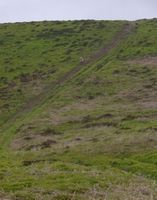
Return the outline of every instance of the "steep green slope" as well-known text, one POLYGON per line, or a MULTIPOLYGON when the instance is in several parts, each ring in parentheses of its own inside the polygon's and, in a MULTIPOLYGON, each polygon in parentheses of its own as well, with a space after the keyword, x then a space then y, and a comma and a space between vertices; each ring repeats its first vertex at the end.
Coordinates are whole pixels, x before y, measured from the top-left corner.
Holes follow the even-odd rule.
POLYGON ((1 124, 7 120, 11 113, 15 112, 19 106, 36 94, 39 94, 47 83, 55 80, 67 71, 79 63, 81 56, 86 57, 93 52, 102 47, 108 42, 117 31, 119 31, 123 23, 119 22, 107 22, 99 21, 101 22, 87 21, 76 21, 72 22, 57 22, 29 23, 5 24, 0 26, 0 63, 1 77, 0 81, 1 93, 1 100, 0 104, 1 108, 0 119, 1 124))
POLYGON ((77 199, 103 199, 112 200, 141 199, 145 200, 156 199, 157 173, 156 167, 157 159, 157 153, 156 149, 157 139, 157 57, 156 52, 157 48, 156 29, 157 19, 132 22, 87 21, 67 22, 46 22, 19 24, 5 24, 0 26, 1 54, 0 68, 1 72, 1 132, 0 139, 1 143, 0 160, 0 189, 2 198, 26 200, 37 199, 77 199), (81 55, 85 58, 85 62, 79 64, 81 55), (86 59, 91 61, 86 63, 86 59))

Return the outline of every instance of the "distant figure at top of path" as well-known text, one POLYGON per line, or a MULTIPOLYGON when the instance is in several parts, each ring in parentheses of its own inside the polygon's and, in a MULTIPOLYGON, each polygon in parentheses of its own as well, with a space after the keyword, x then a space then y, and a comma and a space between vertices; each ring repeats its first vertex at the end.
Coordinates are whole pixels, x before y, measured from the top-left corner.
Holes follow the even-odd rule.
POLYGON ((82 64, 86 61, 85 60, 81 55, 80 59, 80 63, 82 64))

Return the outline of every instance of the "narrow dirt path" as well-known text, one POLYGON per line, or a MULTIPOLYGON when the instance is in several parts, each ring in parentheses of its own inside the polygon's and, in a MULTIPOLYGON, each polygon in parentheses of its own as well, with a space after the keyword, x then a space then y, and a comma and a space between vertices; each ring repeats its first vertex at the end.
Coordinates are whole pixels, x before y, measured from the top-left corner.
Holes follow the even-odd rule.
POLYGON ((75 75, 82 69, 90 64, 93 64, 102 58, 102 57, 107 56, 107 55, 110 51, 111 50, 116 47, 119 43, 125 39, 134 31, 134 27, 133 23, 129 22, 131 23, 126 23, 122 28, 122 30, 117 33, 114 37, 109 44, 99 50, 92 55, 82 63, 72 69, 60 78, 58 79, 59 80, 48 85, 44 88, 43 92, 36 96, 35 96, 27 101, 24 105, 19 108, 16 113, 13 114, 4 125, 3 130, 5 130, 5 125, 9 124, 9 127, 16 122, 17 119, 21 117, 26 115, 26 114, 31 112, 35 108, 43 104, 48 97, 54 93, 55 95, 55 89, 59 87, 69 80, 75 75))

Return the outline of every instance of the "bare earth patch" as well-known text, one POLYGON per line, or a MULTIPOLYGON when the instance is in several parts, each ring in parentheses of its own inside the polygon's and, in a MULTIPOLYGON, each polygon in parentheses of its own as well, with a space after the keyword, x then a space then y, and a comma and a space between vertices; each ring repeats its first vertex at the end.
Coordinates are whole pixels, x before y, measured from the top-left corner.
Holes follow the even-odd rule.
POLYGON ((83 197, 86 197, 87 200, 98 200, 96 199, 103 200, 157 200, 157 196, 156 183, 147 181, 144 178, 140 177, 135 177, 127 183, 123 184, 112 185, 112 184, 105 190, 102 189, 97 186, 94 187, 87 191, 83 197))
POLYGON ((137 59, 131 60, 128 61, 129 64, 137 64, 148 65, 157 66, 157 56, 152 57, 154 56, 150 57, 138 58, 137 59))
POLYGON ((157 109, 157 101, 145 101, 138 103, 140 107, 141 105, 142 107, 148 109, 146 108, 153 109, 157 109))
POLYGON ((156 194, 157 191, 156 190, 155 185, 144 182, 144 179, 140 178, 137 182, 133 182, 122 186, 121 185, 117 185, 117 187, 116 187, 111 195, 111 197, 107 199, 112 199, 131 200, 155 200, 157 199, 156 194))
POLYGON ((31 134, 30 134, 27 136, 25 135, 14 139, 10 145, 11 149, 16 150, 22 150, 20 149, 26 150, 30 150, 37 151, 42 149, 49 148, 52 146, 57 144, 57 142, 54 136, 49 135, 33 134, 35 135, 31 134))
POLYGON ((9 197, 4 194, 0 192, 0 200, 11 200, 9 197))

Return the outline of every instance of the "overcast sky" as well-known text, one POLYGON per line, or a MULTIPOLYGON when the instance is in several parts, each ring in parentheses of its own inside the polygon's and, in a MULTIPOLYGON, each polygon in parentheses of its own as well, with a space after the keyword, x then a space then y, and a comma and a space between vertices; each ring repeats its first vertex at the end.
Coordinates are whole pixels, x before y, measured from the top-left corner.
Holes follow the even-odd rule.
POLYGON ((145 18, 153 18, 157 17, 157 0, 0 0, 0 23, 5 22, 13 22, 28 21, 51 20, 62 20, 83 19, 126 19, 131 20, 145 18))

